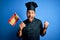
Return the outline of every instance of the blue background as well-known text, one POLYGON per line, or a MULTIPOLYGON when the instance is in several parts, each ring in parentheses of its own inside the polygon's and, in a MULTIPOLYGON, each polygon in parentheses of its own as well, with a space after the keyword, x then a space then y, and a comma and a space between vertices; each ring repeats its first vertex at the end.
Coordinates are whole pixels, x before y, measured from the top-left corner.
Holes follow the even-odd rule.
POLYGON ((19 40, 21 39, 17 37, 16 34, 19 28, 19 26, 20 22, 21 24, 20 19, 13 28, 8 22, 9 18, 15 13, 13 12, 16 12, 22 20, 22 21, 26 19, 27 18, 26 15, 26 10, 25 3, 28 2, 33 1, 37 3, 38 5, 38 7, 36 9, 36 16, 35 17, 41 20, 44 25, 44 21, 48 21, 49 23, 49 24, 46 35, 43 37, 40 36, 40 39, 43 40, 60 40, 60 0, 0 0, 0 40, 19 40))

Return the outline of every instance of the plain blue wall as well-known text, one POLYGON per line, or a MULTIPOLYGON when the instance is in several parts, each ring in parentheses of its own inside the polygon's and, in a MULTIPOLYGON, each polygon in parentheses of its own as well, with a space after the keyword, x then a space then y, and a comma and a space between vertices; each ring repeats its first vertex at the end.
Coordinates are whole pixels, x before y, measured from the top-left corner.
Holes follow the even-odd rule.
POLYGON ((41 20, 43 23, 44 25, 44 21, 48 21, 49 23, 49 27, 48 27, 46 35, 43 37, 39 36, 42 37, 39 39, 44 40, 60 40, 60 0, 0 0, 0 40, 19 40, 21 39, 17 37, 16 34, 19 28, 20 21, 20 19, 14 27, 12 27, 8 22, 9 18, 15 13, 13 12, 17 12, 17 13, 22 20, 25 20, 27 18, 26 15, 26 10, 25 3, 31 1, 33 1, 37 3, 38 4, 38 8, 36 8, 36 16, 35 17, 41 20))

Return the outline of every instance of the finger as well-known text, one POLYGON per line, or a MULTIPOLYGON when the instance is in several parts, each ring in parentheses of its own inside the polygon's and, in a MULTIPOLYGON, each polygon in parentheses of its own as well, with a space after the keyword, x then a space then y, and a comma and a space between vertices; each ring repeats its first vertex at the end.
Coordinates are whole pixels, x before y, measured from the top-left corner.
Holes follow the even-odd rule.
POLYGON ((43 23, 50 24, 48 23, 50 22, 46 21, 43 23))

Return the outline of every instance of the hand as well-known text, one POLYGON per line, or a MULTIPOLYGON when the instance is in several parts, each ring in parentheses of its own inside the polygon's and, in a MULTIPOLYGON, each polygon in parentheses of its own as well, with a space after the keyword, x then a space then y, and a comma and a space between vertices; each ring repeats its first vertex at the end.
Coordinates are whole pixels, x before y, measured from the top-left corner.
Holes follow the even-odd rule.
POLYGON ((23 22, 19 25, 20 29, 21 30, 26 26, 24 22, 23 22))
POLYGON ((46 30, 49 24, 46 20, 44 23, 44 27, 46 30))

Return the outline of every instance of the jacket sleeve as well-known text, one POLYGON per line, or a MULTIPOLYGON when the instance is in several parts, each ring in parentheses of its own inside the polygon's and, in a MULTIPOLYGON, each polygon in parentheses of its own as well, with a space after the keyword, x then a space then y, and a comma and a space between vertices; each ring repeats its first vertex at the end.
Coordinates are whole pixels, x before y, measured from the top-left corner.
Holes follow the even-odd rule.
POLYGON ((40 35, 43 36, 46 34, 46 31, 43 35, 43 28, 44 30, 41 20, 40 23, 40 35))
POLYGON ((20 32, 19 33, 20 30, 20 28, 17 32, 17 36, 18 38, 22 38, 22 36, 19 36, 20 32))

